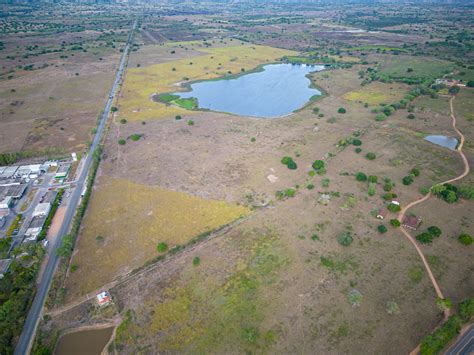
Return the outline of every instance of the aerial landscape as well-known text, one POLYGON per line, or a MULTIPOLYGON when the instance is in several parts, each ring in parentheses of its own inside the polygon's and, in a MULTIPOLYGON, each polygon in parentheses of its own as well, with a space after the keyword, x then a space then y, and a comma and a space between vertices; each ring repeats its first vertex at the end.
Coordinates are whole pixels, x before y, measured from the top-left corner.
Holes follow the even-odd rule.
POLYGON ((0 28, 0 354, 374 354, 474 354, 474 1, 312 1, 308 0, 174 1, 80 1, 2 0, 0 28))

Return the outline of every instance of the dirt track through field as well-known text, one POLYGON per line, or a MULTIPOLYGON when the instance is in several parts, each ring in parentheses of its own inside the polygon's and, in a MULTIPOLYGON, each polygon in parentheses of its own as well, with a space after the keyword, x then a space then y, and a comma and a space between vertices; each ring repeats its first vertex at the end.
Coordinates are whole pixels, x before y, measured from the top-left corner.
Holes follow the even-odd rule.
MULTIPOLYGON (((456 118, 454 114, 453 103, 455 96, 452 96, 450 100, 450 113, 453 128, 460 137, 460 141, 458 147, 456 149, 464 163, 464 170, 462 174, 458 176, 438 184, 436 185, 441 185, 457 181, 463 178, 469 174, 470 170, 468 161, 462 150, 465 139, 463 135, 456 126, 456 118)), ((406 229, 402 226, 400 229, 402 232, 413 245, 421 258, 438 297, 443 300, 444 297, 440 287, 436 280, 424 255, 414 238, 410 235, 406 229)), ((423 197, 408 204, 401 210, 398 216, 398 219, 401 223, 406 213, 410 208, 419 204, 427 200, 432 194, 430 189, 429 193, 423 197)), ((449 310, 445 308, 444 314, 446 320, 449 316, 449 310)))

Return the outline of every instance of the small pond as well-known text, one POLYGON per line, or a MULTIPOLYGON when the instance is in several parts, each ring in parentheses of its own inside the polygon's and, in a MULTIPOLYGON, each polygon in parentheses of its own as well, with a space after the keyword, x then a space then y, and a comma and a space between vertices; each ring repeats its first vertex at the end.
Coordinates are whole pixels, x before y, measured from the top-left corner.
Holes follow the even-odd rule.
POLYGON ((285 116, 302 107, 314 96, 322 95, 320 91, 310 86, 311 82, 307 75, 312 72, 324 70, 324 66, 283 64, 271 64, 264 66, 262 71, 242 75, 235 78, 204 81, 191 84, 191 91, 174 93, 182 98, 196 98, 200 108, 246 116, 269 118, 285 116))
POLYGON ((447 148, 451 150, 455 150, 458 144, 458 140, 455 138, 442 135, 429 135, 424 138, 424 139, 434 144, 447 148))
POLYGON ((60 338, 54 353, 56 355, 100 355, 112 335, 114 327, 107 328, 86 330, 69 333, 60 338))

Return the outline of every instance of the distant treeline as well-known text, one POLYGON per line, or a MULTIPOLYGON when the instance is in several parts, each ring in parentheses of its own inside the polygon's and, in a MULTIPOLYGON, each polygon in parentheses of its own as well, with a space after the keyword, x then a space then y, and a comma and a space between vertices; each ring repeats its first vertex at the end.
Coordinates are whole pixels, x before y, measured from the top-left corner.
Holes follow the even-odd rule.
POLYGON ((63 149, 57 148, 49 148, 44 150, 26 151, 11 152, 5 153, 0 153, 0 166, 9 165, 13 164, 20 160, 28 158, 39 157, 46 157, 49 159, 54 158, 58 158, 63 156, 67 153, 63 149))

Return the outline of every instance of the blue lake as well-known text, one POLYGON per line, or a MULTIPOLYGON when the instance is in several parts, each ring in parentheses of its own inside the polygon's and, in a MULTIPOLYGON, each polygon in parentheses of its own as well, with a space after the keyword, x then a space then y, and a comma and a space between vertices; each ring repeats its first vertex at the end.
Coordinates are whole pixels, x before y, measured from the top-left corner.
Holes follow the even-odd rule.
POLYGON ((297 65, 287 64, 271 64, 263 67, 263 71, 245 74, 236 78, 197 82, 191 85, 191 91, 173 93, 183 98, 197 98, 199 108, 230 113, 245 116, 272 118, 285 116, 302 107, 314 96, 321 95, 321 91, 310 87, 311 81, 305 76, 312 72, 324 70, 324 66, 297 65))
POLYGON ((458 144, 458 140, 455 138, 442 135, 429 135, 424 138, 424 139, 434 144, 453 150, 455 150, 458 144))

